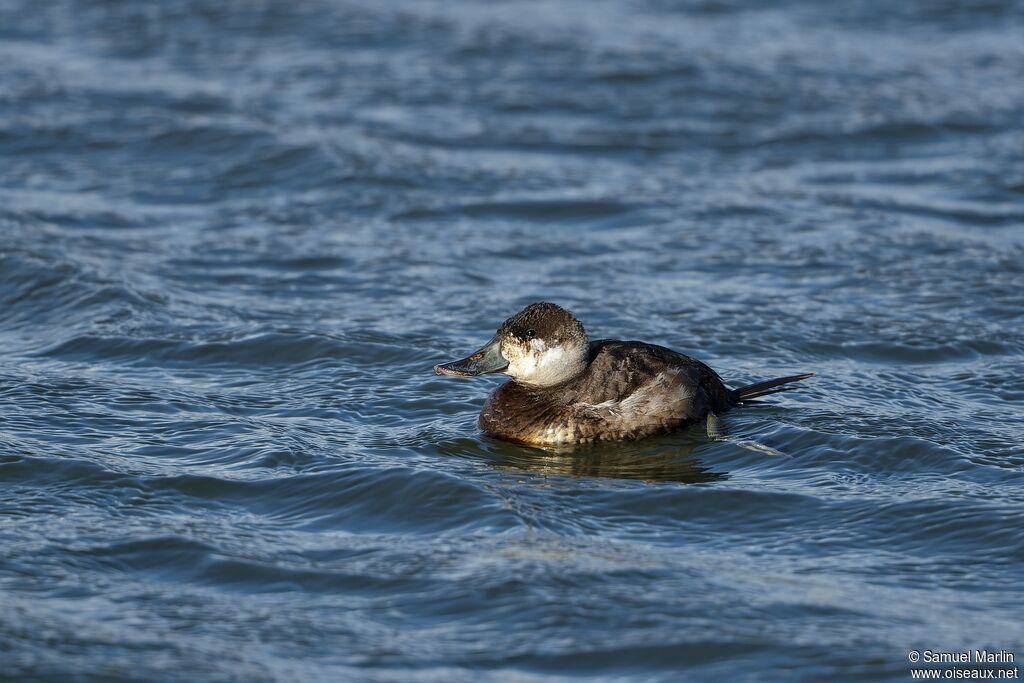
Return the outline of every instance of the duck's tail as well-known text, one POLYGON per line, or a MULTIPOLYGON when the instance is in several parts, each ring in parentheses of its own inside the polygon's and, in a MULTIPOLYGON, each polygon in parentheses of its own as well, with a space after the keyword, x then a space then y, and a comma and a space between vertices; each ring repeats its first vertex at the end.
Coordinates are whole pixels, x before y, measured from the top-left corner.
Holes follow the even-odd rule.
POLYGON ((733 391, 733 396, 737 402, 745 402, 772 394, 792 390, 797 387, 783 386, 792 383, 806 379, 815 375, 815 373, 805 373, 803 374, 793 375, 759 382, 738 388, 733 391))

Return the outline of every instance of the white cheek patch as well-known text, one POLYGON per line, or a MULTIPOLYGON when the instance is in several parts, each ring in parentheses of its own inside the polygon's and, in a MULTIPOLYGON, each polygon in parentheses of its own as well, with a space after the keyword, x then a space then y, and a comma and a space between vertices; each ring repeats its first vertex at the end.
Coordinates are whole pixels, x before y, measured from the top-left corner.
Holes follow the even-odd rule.
POLYGON ((510 361, 505 373, 521 381, 532 384, 545 385, 557 383, 563 379, 567 369, 565 349, 560 346, 548 348, 544 341, 539 339, 531 339, 526 350, 521 347, 509 351, 506 357, 510 361))
POLYGON ((543 351, 539 355, 535 372, 535 381, 545 384, 556 383, 562 379, 566 369, 564 361, 565 357, 565 353, 563 349, 559 347, 543 351))

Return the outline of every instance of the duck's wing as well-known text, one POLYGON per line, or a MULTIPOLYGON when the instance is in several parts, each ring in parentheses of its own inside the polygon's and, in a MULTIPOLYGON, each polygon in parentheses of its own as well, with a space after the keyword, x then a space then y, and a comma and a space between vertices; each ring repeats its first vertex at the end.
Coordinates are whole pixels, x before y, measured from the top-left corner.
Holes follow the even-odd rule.
POLYGON ((629 371, 636 370, 641 374, 654 375, 659 368, 668 369, 686 368, 689 373, 686 378, 694 380, 706 395, 708 409, 716 413, 725 412, 736 405, 737 400, 733 391, 727 387, 719 374, 703 362, 665 347, 637 341, 598 340, 591 343, 590 352, 591 363, 600 374, 601 368, 624 367, 629 371))
POLYGON ((702 382, 702 374, 699 366, 679 360, 687 358, 666 349, 638 342, 608 341, 593 349, 586 387, 581 387, 578 400, 574 404, 574 412, 581 423, 590 423, 623 437, 637 437, 677 428, 704 418, 709 410, 709 398, 702 382))
POLYGON ((692 408, 697 404, 706 404, 706 395, 700 387, 695 373, 687 369, 669 368, 650 377, 629 383, 624 392, 611 397, 605 398, 603 394, 598 396, 604 399, 599 402, 590 402, 580 401, 575 404, 575 408, 581 417, 606 420, 616 417, 631 417, 657 415, 663 413, 674 416, 689 416, 697 412, 692 408))

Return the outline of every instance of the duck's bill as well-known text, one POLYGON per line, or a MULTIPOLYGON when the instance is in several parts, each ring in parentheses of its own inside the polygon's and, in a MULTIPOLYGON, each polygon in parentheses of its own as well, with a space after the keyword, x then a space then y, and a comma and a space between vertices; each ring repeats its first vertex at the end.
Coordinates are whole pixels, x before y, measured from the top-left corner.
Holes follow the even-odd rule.
POLYGON ((436 374, 468 377, 501 371, 508 367, 508 362, 501 353, 499 340, 494 338, 478 351, 466 358, 448 363, 434 366, 434 370, 436 374))

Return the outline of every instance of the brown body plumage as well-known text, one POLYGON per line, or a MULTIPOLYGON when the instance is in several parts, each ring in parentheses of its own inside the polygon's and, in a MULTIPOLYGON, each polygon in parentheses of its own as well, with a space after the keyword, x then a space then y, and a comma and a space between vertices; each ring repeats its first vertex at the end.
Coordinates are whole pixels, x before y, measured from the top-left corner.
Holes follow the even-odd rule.
POLYGON ((639 342, 600 340, 590 344, 589 361, 584 372, 562 384, 551 387, 535 387, 512 380, 498 388, 488 399, 480 415, 479 424, 484 432, 497 438, 535 444, 577 443, 598 440, 632 439, 675 430, 705 419, 709 411, 720 414, 737 403, 718 375, 703 363, 665 348, 639 342))

